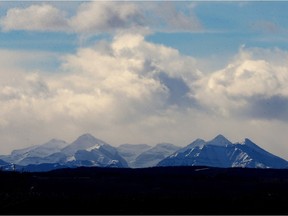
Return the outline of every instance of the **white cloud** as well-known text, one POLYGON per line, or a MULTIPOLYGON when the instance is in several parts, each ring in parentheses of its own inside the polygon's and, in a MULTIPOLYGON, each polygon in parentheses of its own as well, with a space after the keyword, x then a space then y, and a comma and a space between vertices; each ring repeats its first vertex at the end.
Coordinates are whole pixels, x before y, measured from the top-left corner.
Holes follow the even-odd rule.
POLYGON ((110 33, 115 34, 124 30, 127 31, 145 34, 151 31, 198 31, 202 28, 200 22, 193 13, 193 9, 192 4, 180 3, 175 4, 168 2, 149 3, 133 2, 92 1, 82 3, 72 14, 65 11, 63 7, 57 8, 58 4, 33 4, 25 8, 17 7, 8 9, 6 16, 2 17, 1 22, 2 29, 5 31, 17 30, 38 31, 54 31, 75 32, 81 35, 92 35, 102 33, 110 33), (185 13, 176 8, 178 4, 187 9, 185 13))
POLYGON ((67 20, 64 12, 48 4, 36 4, 30 6, 26 8, 13 8, 8 10, 6 15, 1 21, 1 26, 4 31, 18 30, 39 31, 63 31, 67 30, 67 20))
MULTIPOLYGON (((245 137, 249 137, 262 147, 280 156, 284 157, 286 139, 282 132, 288 127, 282 117, 287 114, 284 108, 279 113, 279 103, 287 98, 287 88, 284 84, 287 80, 286 64, 287 53, 280 50, 242 49, 231 63, 222 70, 203 76, 197 69, 197 60, 190 57, 181 55, 177 50, 167 47, 147 42, 143 36, 130 34, 121 34, 114 37, 113 41, 100 41, 93 47, 81 48, 76 53, 62 57, 62 66, 58 72, 50 73, 25 70, 15 63, 25 56, 29 60, 38 55, 34 53, 26 54, 9 52, 10 63, 7 63, 1 72, 0 108, 1 121, 0 119, 1 154, 7 153, 13 149, 43 143, 54 137, 66 140, 70 142, 83 133, 89 132, 113 145, 124 143, 143 143, 154 144, 158 142, 170 142, 183 146, 200 137, 208 140, 221 133, 233 141, 239 141, 245 137), (277 106, 268 107, 275 113, 277 112, 281 115, 269 117, 253 114, 268 111, 259 108, 264 107, 261 100, 266 97, 268 101, 273 99, 277 106), (275 99, 276 95, 281 95, 282 99, 275 99), (250 88, 251 82, 255 88, 250 88)), ((5 50, 1 52, 5 57, 5 50)))
MULTIPOLYGON (((6 78, 1 80, 3 87, 0 92, 0 113, 3 117, 0 123, 2 140, 9 140, 9 136, 14 136, 15 142, 17 136, 19 145, 36 144, 51 138, 56 137, 72 141, 75 135, 87 132, 107 133, 107 128, 114 134, 113 141, 124 139, 122 134, 114 131, 127 129, 127 134, 133 126, 138 132, 133 135, 134 140, 138 136, 147 137, 147 131, 143 131, 139 124, 147 125, 154 119, 159 120, 157 116, 165 114, 160 120, 171 121, 165 117, 166 110, 177 109, 179 101, 171 96, 179 84, 186 85, 185 90, 176 93, 180 97, 185 97, 190 90, 189 86, 196 80, 200 78, 201 74, 195 70, 195 60, 190 57, 181 56, 177 50, 167 47, 146 42, 142 35, 123 34, 115 36, 111 43, 106 41, 100 42, 93 47, 79 49, 76 54, 63 56, 62 73, 45 73, 34 71, 17 71, 15 79, 6 78), (27 136, 33 137, 33 142, 25 137, 27 136)), ((15 52, 14 58, 15 62, 19 54, 15 52)), ((6 71, 1 73, 6 76, 6 71)))
POLYGON ((79 8, 76 15, 70 19, 70 24, 73 29, 77 32, 92 33, 111 32, 115 32, 115 30, 131 28, 136 27, 141 25, 141 18, 139 10, 135 3, 123 2, 97 1, 92 2, 83 3, 79 8))
POLYGON ((191 57, 182 55, 175 49, 147 42, 142 31, 148 24, 153 30, 170 31, 199 31, 202 25, 193 13, 193 6, 181 14, 171 2, 158 2, 157 4, 128 2, 95 2, 82 3, 75 14, 68 17, 66 13, 54 6, 46 4, 34 4, 25 8, 15 8, 8 10, 6 16, 2 17, 1 25, 4 30, 55 31, 67 31, 82 34, 95 34, 103 32, 114 33, 112 41, 99 41, 92 47, 81 48, 75 53, 61 57, 62 67, 52 73, 45 73, 42 68, 36 69, 30 66, 60 56, 49 53, 0 50, 1 79, 0 100, 0 133, 1 141, 0 150, 6 152, 13 149, 45 142, 53 137, 73 141, 79 134, 89 132, 113 144, 120 144, 126 142, 142 142, 153 143, 166 141, 181 145, 185 145, 197 138, 212 139, 217 133, 222 133, 232 140, 237 141, 245 136, 281 155, 288 149, 282 146, 287 140, 281 131, 287 130, 288 112, 288 64, 288 53, 277 49, 252 49, 242 48, 232 61, 221 70, 203 74, 197 68, 199 61, 191 57))
POLYGON ((201 81, 199 85, 201 86, 196 96, 203 103, 205 107, 211 107, 214 111, 222 113, 224 115, 229 115, 237 113, 250 118, 272 118, 274 117, 281 120, 288 120, 285 116, 287 115, 288 97, 288 89, 287 85, 288 79, 288 66, 287 62, 288 58, 288 53, 277 49, 271 50, 267 50, 258 48, 252 49, 244 49, 246 48, 240 50, 239 54, 235 58, 227 67, 208 76, 201 81), (260 110, 264 111, 263 115, 256 115, 260 110))

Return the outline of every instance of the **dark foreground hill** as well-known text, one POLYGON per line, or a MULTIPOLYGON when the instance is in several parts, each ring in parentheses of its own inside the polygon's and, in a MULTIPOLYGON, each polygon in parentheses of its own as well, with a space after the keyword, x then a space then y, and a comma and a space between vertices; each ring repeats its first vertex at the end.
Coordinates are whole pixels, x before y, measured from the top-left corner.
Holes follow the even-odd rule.
POLYGON ((37 215, 52 214, 87 215, 108 214, 198 214, 288 214, 288 170, 280 169, 220 168, 198 167, 159 167, 138 169, 120 168, 84 168, 63 169, 39 173, 0 172, 0 214, 33 214, 37 215))

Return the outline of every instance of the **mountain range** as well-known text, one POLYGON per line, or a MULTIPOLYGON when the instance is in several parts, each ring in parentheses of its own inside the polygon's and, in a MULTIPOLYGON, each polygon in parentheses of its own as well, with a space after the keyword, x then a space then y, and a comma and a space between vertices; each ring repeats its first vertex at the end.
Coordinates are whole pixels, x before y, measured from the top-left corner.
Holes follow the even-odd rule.
POLYGON ((146 144, 126 144, 120 145, 117 149, 119 153, 128 163, 129 167, 134 168, 138 168, 151 167, 155 166, 162 160, 176 151, 180 149, 181 148, 170 143, 160 143, 153 147, 146 144))
MULTIPOLYGON (((46 143, 41 145, 38 145, 22 149, 12 151, 10 155, 0 156, 0 159, 11 164, 15 164, 17 169, 32 171, 44 171, 67 167, 91 166, 106 167, 128 167, 126 160, 120 156, 116 148, 99 139, 96 138, 90 134, 83 134, 73 142, 69 144, 61 140, 53 139, 46 143)), ((3 166, 5 170, 5 165, 3 166)))
POLYGON ((88 167, 101 167, 136 168, 172 166, 199 166, 222 167, 265 168, 275 168, 279 169, 288 168, 288 162, 285 160, 264 150, 247 138, 242 142, 232 143, 222 135, 218 135, 213 139, 209 141, 205 141, 202 139, 197 139, 185 147, 181 147, 168 143, 160 143, 154 146, 150 146, 146 144, 125 144, 115 147, 89 134, 83 134, 70 144, 62 140, 53 139, 41 145, 37 145, 21 149, 13 150, 10 155, 4 155, 0 156, 0 169, 9 170, 38 171, 46 171, 63 168, 71 168, 83 166, 88 167))
POLYGON ((221 167, 226 168, 230 167, 261 168, 288 168, 288 162, 285 160, 266 151, 258 146, 250 140, 246 138, 243 142, 237 143, 232 143, 222 135, 218 135, 213 139, 207 142, 201 139, 196 140, 184 148, 182 148, 158 163, 157 166, 202 166, 221 167))

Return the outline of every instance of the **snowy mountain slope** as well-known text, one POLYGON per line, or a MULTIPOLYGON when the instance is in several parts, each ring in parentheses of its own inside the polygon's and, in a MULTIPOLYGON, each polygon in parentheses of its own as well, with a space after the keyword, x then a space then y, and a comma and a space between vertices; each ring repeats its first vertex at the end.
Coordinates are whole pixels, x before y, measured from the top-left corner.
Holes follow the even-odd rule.
POLYGON ((131 167, 136 168, 151 167, 156 166, 158 162, 159 162, 176 151, 180 149, 180 147, 178 147, 172 144, 168 143, 161 143, 145 151, 135 158, 135 160, 131 165, 131 167))
POLYGON ((70 144, 61 140, 53 139, 46 143, 22 149, 12 151, 11 155, 4 155, 0 156, 0 167, 6 170, 13 170, 15 166, 25 170, 45 170, 63 167, 96 166, 103 167, 126 167, 137 168, 159 166, 201 166, 224 167, 272 168, 288 168, 288 162, 285 160, 272 154, 261 148, 247 138, 242 142, 232 143, 222 135, 218 135, 213 139, 209 141, 198 139, 185 147, 181 148, 169 143, 160 143, 153 147, 145 144, 123 144, 116 148, 99 139, 96 138, 90 134, 83 134, 70 144))
POLYGON ((26 156, 29 152, 30 151, 40 146, 41 145, 34 145, 36 146, 32 146, 25 148, 21 149, 13 150, 10 155, 1 155, 0 158, 1 159, 7 162, 12 163, 17 163, 26 157, 26 156))
POLYGON ((258 163, 259 166, 261 166, 261 164, 268 167, 275 168, 285 168, 285 166, 288 166, 288 162, 285 160, 277 156, 272 154, 261 148, 254 143, 250 140, 246 138, 243 143, 236 143, 236 146, 244 152, 246 152, 247 156, 252 159, 248 164, 250 167, 254 167, 258 163))
POLYGON ((82 166, 84 162, 84 164, 91 166, 111 166, 124 167, 128 167, 126 160, 119 155, 117 149, 114 147, 101 140, 96 138, 90 134, 84 134, 77 139, 72 143, 66 147, 61 150, 61 153, 66 154, 66 163, 82 166))
POLYGON ((225 147, 231 145, 232 143, 222 135, 220 134, 218 135, 213 139, 207 142, 206 145, 218 146, 222 146, 225 147))
POLYGON ((117 147, 117 151, 119 152, 119 155, 123 157, 127 162, 129 166, 129 167, 133 167, 133 163, 134 163, 136 158, 142 153, 145 151, 153 147, 146 144, 123 144, 117 147))
POLYGON ((106 144, 105 145, 98 147, 100 148, 93 149, 89 151, 85 150, 78 150, 74 155, 75 160, 68 160, 66 161, 70 163, 68 164, 79 164, 83 163, 90 164, 89 166, 113 166, 124 167, 128 167, 128 165, 126 161, 122 158, 114 148, 106 144))
POLYGON ((93 149, 96 149, 103 145, 109 145, 103 141, 96 138, 90 134, 86 133, 88 134, 84 134, 77 138, 74 142, 62 149, 62 151, 64 154, 71 155, 75 154, 78 150, 84 150, 89 151, 93 149))
POLYGON ((49 141, 48 142, 41 145, 37 145, 17 150, 13 150, 10 155, 2 157, 4 158, 2 159, 8 162, 17 164, 22 165, 27 165, 31 163, 32 162, 37 164, 46 162, 44 161, 46 160, 42 160, 43 158, 52 154, 58 152, 64 147, 68 145, 69 144, 62 140, 53 139, 49 141))
POLYGON ((33 146, 28 148, 18 150, 14 150, 10 155, 2 156, 3 160, 7 162, 16 164, 21 166, 36 165, 41 165, 41 166, 36 166, 40 169, 46 167, 53 168, 53 166, 48 164, 56 164, 55 166, 59 167, 66 166, 70 167, 85 166, 99 166, 128 167, 128 165, 124 158, 119 155, 117 149, 111 146, 103 141, 98 139, 94 137, 90 134, 84 134, 77 138, 73 143, 69 144, 64 141, 54 139, 44 144, 40 145, 33 146), (42 164, 47 164, 42 166, 41 163, 42 164))
POLYGON ((218 136, 211 140, 207 142, 203 140, 199 139, 196 140, 189 145, 177 151, 173 154, 164 159, 157 164, 157 166, 201 166, 224 167, 237 167, 260 168, 286 168, 288 164, 287 161, 268 152, 264 150, 248 139, 241 143, 232 143, 228 140, 222 135, 218 135, 218 136))

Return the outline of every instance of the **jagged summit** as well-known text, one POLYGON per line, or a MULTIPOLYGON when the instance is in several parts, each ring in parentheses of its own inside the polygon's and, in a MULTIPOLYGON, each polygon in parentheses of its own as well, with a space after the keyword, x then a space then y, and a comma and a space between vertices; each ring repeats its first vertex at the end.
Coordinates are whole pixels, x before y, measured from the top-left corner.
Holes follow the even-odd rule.
POLYGON ((75 141, 70 144, 58 139, 53 139, 43 144, 21 149, 15 150, 9 155, 0 156, 0 159, 9 164, 16 164, 20 166, 35 165, 39 165, 40 169, 45 164, 49 164, 50 169, 61 166, 72 167, 84 166, 121 167, 129 167, 134 168, 158 166, 200 166, 223 167, 271 168, 288 168, 288 162, 282 158, 278 157, 263 149, 247 138, 240 142, 233 143, 221 134, 208 141, 198 138, 184 148, 168 143, 159 143, 153 147, 145 144, 124 144, 116 148, 101 140, 96 138, 89 133, 85 133, 77 138, 75 141))
POLYGON ((214 138, 211 140, 206 142, 205 140, 199 138, 197 139, 187 146, 187 147, 191 148, 192 147, 202 147, 206 145, 221 146, 225 146, 233 144, 228 140, 228 139, 223 136, 223 135, 220 134, 218 135, 214 138))
POLYGON ((241 143, 234 143, 230 142, 227 138, 220 134, 213 139, 207 142, 203 140, 199 139, 196 140, 189 145, 177 151, 173 154, 159 162, 157 166, 200 166, 223 167, 237 167, 260 168, 286 168, 288 165, 287 161, 268 152, 258 146, 247 138, 241 143))
POLYGON ((199 138, 197 139, 190 144, 191 145, 196 145, 194 146, 205 144, 206 143, 205 140, 199 138))
POLYGON ((101 146, 106 145, 108 144, 101 140, 96 138, 92 135, 88 133, 87 133, 78 137, 74 142, 67 146, 68 147, 63 148, 63 152, 69 154, 73 154, 79 150, 90 150, 94 148, 98 148, 101 146))
POLYGON ((187 146, 181 149, 182 152, 186 150, 187 149, 198 147, 202 148, 205 144, 206 146, 206 144, 205 140, 199 138, 197 139, 187 146))
POLYGON ((248 138, 244 138, 244 140, 238 143, 244 145, 255 144, 248 138))
POLYGON ((107 145, 109 144, 104 141, 95 137, 89 133, 85 133, 87 134, 84 134, 78 137, 71 145, 78 145, 80 148, 80 146, 84 149, 90 148, 94 146, 95 146, 95 144, 99 146, 107 145))
POLYGON ((213 139, 207 142, 206 145, 210 145, 221 146, 225 146, 233 144, 227 139, 227 138, 220 134, 218 135, 213 139))

